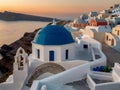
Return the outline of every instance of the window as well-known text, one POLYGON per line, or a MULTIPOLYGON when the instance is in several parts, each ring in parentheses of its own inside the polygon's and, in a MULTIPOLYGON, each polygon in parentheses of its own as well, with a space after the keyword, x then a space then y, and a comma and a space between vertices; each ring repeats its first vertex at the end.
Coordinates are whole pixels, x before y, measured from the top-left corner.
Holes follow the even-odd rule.
POLYGON ((69 53, 68 48, 65 52, 65 58, 68 59, 69 57, 69 53))
POLYGON ((119 35, 119 31, 118 29, 117 35, 119 35))
POLYGON ((40 56, 40 51, 41 50, 37 49, 37 57, 39 60, 40 56))
POLYGON ((84 44, 83 47, 84 49, 88 49, 88 45, 86 44, 84 44))
POLYGON ((114 46, 114 39, 112 39, 111 45, 114 46))
POLYGON ((106 37, 106 40, 108 40, 108 34, 106 37))
POLYGON ((50 61, 54 61, 54 51, 49 51, 49 59, 50 61))

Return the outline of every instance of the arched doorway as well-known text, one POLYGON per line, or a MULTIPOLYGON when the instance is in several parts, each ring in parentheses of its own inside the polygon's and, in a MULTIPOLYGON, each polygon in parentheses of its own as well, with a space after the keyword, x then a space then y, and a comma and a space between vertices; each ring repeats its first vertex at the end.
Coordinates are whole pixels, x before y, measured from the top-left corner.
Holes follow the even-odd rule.
POLYGON ((39 66, 36 68, 31 76, 28 81, 27 86, 31 86, 34 80, 35 80, 41 75, 47 72, 55 74, 65 71, 65 68, 58 64, 54 63, 46 63, 44 64, 43 64, 39 66))

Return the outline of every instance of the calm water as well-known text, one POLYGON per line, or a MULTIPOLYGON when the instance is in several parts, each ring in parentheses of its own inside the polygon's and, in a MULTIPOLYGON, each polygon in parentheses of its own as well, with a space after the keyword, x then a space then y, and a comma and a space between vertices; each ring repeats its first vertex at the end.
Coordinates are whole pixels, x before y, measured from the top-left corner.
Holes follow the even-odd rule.
POLYGON ((39 27, 43 27, 49 23, 50 22, 44 22, 30 21, 11 21, 13 22, 9 21, 9 22, 4 21, 0 21, 0 47, 4 44, 9 44, 17 40, 22 36, 23 36, 25 32, 32 32, 36 29, 41 28, 39 27))

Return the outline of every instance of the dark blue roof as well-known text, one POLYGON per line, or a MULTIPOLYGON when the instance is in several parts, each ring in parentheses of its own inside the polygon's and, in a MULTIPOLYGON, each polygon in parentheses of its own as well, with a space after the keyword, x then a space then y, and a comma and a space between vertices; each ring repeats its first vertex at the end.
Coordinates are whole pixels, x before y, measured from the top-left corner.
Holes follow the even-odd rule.
POLYGON ((43 29, 38 32, 33 42, 37 44, 46 45, 62 45, 67 44, 75 42, 74 41, 71 35, 71 33, 62 26, 56 25, 47 25, 47 26, 43 28, 43 29))

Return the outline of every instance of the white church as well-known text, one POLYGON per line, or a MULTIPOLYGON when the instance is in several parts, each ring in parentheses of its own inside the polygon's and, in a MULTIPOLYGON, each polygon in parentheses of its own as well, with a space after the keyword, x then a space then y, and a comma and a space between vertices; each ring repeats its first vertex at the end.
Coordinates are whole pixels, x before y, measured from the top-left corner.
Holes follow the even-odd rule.
MULTIPOLYGON (((93 67, 99 66, 102 65, 106 65, 106 57, 102 51, 102 44, 97 41, 93 39, 86 35, 80 35, 74 40, 69 30, 62 26, 56 25, 54 22, 52 25, 48 25, 43 28, 39 30, 34 39, 31 43, 32 43, 32 52, 29 56, 25 53, 24 49, 20 47, 17 51, 15 58, 13 75, 10 76, 4 83, 0 84, 0 90, 77 90, 65 84, 73 82, 78 81, 85 79, 87 80, 87 83, 89 90, 105 90, 106 89, 102 89, 106 86, 101 86, 100 89, 95 88, 99 86, 97 84, 93 85, 94 84, 91 79, 90 76, 92 75, 96 77, 97 77, 102 73, 93 75, 95 73, 90 73, 93 67)), ((117 72, 113 72, 113 74, 111 74, 111 77, 118 75, 116 79, 115 77, 112 84, 105 84, 107 85, 111 85, 110 89, 108 90, 119 90, 120 83, 117 83, 118 86, 113 88, 112 85, 114 85, 114 82, 120 82, 120 77, 117 72)), ((105 75, 108 75, 104 73, 103 77, 99 77, 100 79, 106 77, 106 79, 111 79, 105 75)), ((119 68, 120 68, 119 64, 116 64, 117 70, 120 70, 119 68)))
POLYGON ((47 26, 38 32, 35 38, 32 43, 32 53, 30 58, 34 60, 42 61, 45 62, 54 61, 56 62, 61 61, 65 61, 70 59, 74 59, 75 47, 75 42, 72 37, 70 32, 67 30, 62 26, 53 25, 49 25, 47 26))

